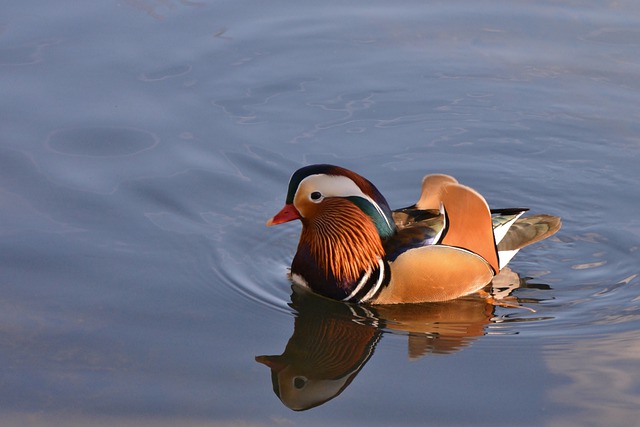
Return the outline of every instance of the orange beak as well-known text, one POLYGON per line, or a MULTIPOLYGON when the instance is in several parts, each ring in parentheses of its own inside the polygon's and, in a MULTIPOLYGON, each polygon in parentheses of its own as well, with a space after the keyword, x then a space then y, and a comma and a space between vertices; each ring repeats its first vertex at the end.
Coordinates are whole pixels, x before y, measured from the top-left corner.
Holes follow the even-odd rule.
POLYGON ((302 218, 300 214, 293 204, 286 204, 275 216, 267 221, 266 226, 270 226, 283 223, 302 218))

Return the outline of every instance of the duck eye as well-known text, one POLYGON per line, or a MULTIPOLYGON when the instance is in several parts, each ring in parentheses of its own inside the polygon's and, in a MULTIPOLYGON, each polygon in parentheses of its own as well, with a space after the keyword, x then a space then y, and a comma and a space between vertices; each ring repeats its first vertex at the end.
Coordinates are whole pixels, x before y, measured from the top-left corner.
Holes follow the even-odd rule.
POLYGON ((310 199, 313 201, 318 201, 322 198, 322 194, 320 192, 316 191, 315 191, 310 194, 310 199))
POLYGON ((306 378, 301 376, 298 376, 294 378, 293 384, 295 388, 299 390, 305 387, 307 380, 306 378))

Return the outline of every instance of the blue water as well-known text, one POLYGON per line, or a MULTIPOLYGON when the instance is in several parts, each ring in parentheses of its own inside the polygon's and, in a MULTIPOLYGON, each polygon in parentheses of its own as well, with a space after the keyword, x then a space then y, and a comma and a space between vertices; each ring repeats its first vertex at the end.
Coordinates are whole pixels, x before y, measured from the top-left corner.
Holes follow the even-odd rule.
POLYGON ((640 235, 638 175, 640 132, 640 7, 634 2, 397 2, 259 2, 140 0, 101 3, 33 0, 0 4, 0 410, 0 424, 28 426, 178 425, 189 426, 337 425, 466 426, 631 426, 640 416, 640 235), (424 173, 446 172, 483 193, 492 207, 522 206, 564 218, 560 233, 522 251, 509 266, 523 281, 511 294, 530 310, 489 306, 477 298, 398 311, 345 312, 345 308, 294 295, 285 275, 297 244, 300 225, 263 226, 284 202, 288 176, 302 164, 332 162, 359 172, 375 183, 394 208, 415 202, 424 173), (270 369, 254 358, 285 353, 286 362, 313 380, 342 380, 340 392, 326 402, 306 411, 292 411, 273 392, 270 369), (357 359, 340 374, 323 372, 312 360, 332 351, 357 359), (321 333, 328 324, 351 339, 328 338, 321 333), (302 359, 290 355, 304 349, 302 359))

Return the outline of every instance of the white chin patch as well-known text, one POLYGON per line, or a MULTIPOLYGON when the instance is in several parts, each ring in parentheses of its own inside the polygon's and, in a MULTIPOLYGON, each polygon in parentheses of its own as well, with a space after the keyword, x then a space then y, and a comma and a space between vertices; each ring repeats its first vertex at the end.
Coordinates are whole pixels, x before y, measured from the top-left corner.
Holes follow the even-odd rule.
POLYGON ((308 283, 307 282, 301 275, 292 273, 290 277, 292 282, 295 284, 303 287, 309 289, 308 283))

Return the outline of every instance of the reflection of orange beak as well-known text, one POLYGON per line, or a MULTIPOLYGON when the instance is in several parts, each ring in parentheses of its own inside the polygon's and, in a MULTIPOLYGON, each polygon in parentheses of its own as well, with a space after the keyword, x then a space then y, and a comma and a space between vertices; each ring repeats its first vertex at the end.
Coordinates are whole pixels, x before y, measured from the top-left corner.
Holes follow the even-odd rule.
POLYGON ((269 226, 283 223, 298 219, 302 219, 300 214, 293 204, 286 204, 275 216, 267 221, 266 226, 269 226))
POLYGON ((256 356, 255 358, 256 362, 263 364, 267 366, 271 369, 277 374, 289 365, 282 360, 282 356, 270 356, 264 355, 262 356, 256 356))

